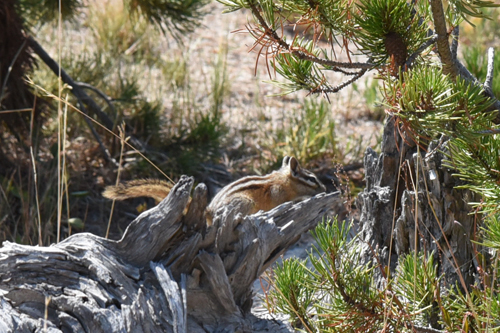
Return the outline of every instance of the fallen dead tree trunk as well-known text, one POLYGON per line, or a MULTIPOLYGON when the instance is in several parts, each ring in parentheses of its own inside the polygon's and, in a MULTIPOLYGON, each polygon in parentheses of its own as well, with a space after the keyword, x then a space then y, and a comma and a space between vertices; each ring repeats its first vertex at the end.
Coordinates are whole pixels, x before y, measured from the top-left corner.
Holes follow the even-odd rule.
POLYGON ((203 215, 207 202, 205 185, 201 184, 195 189, 188 213, 182 214, 188 202, 193 182, 192 178, 182 177, 166 199, 154 208, 142 214, 130 224, 120 241, 109 240, 90 234, 77 234, 51 247, 34 247, 5 242, 0 250, 0 332, 7 332, 89 332, 233 332, 237 331, 262 332, 274 331, 272 322, 266 323, 248 314, 252 303, 251 283, 305 232, 313 228, 337 198, 337 193, 323 194, 296 204, 286 203, 268 212, 242 217, 230 206, 216 213, 213 226, 206 228, 203 215))

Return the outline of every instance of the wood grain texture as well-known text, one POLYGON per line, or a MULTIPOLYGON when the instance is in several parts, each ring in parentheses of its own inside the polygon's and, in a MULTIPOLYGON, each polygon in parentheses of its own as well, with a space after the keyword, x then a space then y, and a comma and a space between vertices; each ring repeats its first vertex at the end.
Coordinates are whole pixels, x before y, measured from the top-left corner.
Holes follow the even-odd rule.
POLYGON ((252 282, 302 234, 313 227, 338 199, 338 193, 322 194, 296 204, 286 203, 268 212, 260 212, 251 216, 240 216, 231 203, 216 213, 213 226, 205 226, 202 213, 206 206, 206 187, 198 186, 194 195, 195 205, 184 215, 193 183, 193 178, 183 176, 167 197, 156 207, 143 213, 131 223, 120 241, 109 240, 86 233, 74 235, 59 243, 48 247, 27 246, 4 242, 0 252, 0 332, 81 332, 289 332, 288 328, 271 320, 260 319, 249 313, 252 302, 252 282))
MULTIPOLYGON (((399 257, 415 250, 419 251, 424 250, 428 253, 434 252, 435 260, 438 264, 438 275, 445 274, 441 281, 449 286, 458 283, 463 288, 474 283, 475 273, 473 247, 481 252, 481 247, 471 242, 479 219, 470 213, 472 209, 468 202, 477 202, 480 198, 469 190, 455 188, 465 183, 453 175, 454 171, 444 165, 448 148, 448 140, 444 138, 430 142, 425 149, 420 149, 408 140, 403 140, 397 133, 393 119, 389 118, 385 125, 382 141, 381 153, 379 155, 368 147, 364 159, 367 185, 363 192, 358 195, 357 202, 361 209, 360 222, 360 237, 363 254, 367 261, 389 265, 394 271, 399 257), (380 256, 377 261, 373 261, 374 250, 380 256), (459 274, 463 276, 462 282, 459 274)), ((383 284, 383 279, 380 275, 378 281, 383 284)))

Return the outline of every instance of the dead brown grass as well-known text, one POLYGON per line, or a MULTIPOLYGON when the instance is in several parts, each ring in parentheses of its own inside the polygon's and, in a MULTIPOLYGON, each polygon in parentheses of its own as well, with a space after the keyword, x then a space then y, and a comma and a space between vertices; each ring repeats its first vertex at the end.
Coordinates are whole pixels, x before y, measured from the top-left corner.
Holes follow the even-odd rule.
MULTIPOLYGON (((231 180, 248 174, 265 173, 278 165, 283 154, 288 154, 286 143, 268 140, 279 130, 290 126, 290 118, 302 116, 305 93, 276 97, 270 97, 281 92, 278 88, 264 81, 274 77, 274 73, 269 73, 263 59, 257 61, 255 52, 248 53, 254 41, 249 34, 235 32, 245 26, 249 13, 244 11, 226 15, 221 14, 223 6, 214 2, 207 7, 209 13, 199 28, 191 36, 185 36, 184 46, 162 35, 140 22, 130 23, 121 17, 114 1, 109 1, 104 8, 91 7, 90 11, 81 17, 83 21, 64 25, 62 46, 63 66, 77 79, 93 84, 115 99, 116 108, 136 126, 133 132, 137 136, 148 126, 139 112, 136 118, 131 118, 150 101, 161 105, 159 123, 161 128, 159 137, 144 135, 143 139, 158 149, 146 153, 166 173, 174 178, 183 173, 194 174, 199 181, 212 181, 214 185, 223 185, 231 180), (217 153, 210 158, 183 162, 196 166, 191 169, 180 168, 171 163, 171 157, 181 154, 186 145, 173 149, 169 136, 181 136, 179 129, 200 118, 194 113, 212 108, 214 71, 221 54, 226 49, 227 86, 223 89, 220 108, 221 120, 228 130, 218 146, 217 153), (144 104, 127 104, 120 100, 120 80, 128 74, 140 76, 134 87, 143 93, 144 104), (117 62, 96 63, 90 55, 99 50, 107 50, 117 58, 117 62), (114 20, 111 25, 114 35, 106 37, 106 27, 86 25, 102 23, 105 16, 114 20), (106 67, 112 67, 115 71, 107 75, 106 67), (108 43, 98 44, 109 38, 108 43), (96 15, 92 19, 85 15, 96 15)), ((100 149, 78 114, 69 114, 70 123, 65 155, 67 160, 68 186, 63 209, 63 238, 74 232, 83 230, 104 236, 112 203, 99 195, 105 186, 115 183, 117 168, 105 160, 100 149), (67 222, 76 217, 84 222, 84 229, 77 229, 67 222)), ((336 147, 313 160, 304 162, 327 180, 334 177, 336 163, 358 163, 367 145, 376 146, 381 123, 374 120, 361 92, 354 87, 349 87, 330 97, 328 122, 334 123, 336 147)), ((12 239, 24 243, 36 243, 36 227, 17 227, 22 221, 35 221, 33 171, 30 157, 12 136, 3 135, 3 153, 9 152, 13 164, 22 161, 0 180, 7 198, 0 208, 3 215, 0 221, 0 239, 12 239)), ((44 127, 44 135, 37 151, 37 171, 41 180, 38 188, 41 198, 44 245, 54 241, 55 220, 54 211, 55 180, 54 165, 57 152, 53 149, 57 138, 53 132, 56 123, 49 121, 44 127)), ((118 204, 112 221, 111 238, 118 238, 138 208, 143 209, 144 199, 118 204)), ((125 153, 122 179, 160 176, 132 151, 125 153)), ((45 26, 36 37, 51 55, 57 54, 56 34, 55 27, 45 26)), ((41 65, 34 78, 36 83, 48 88, 58 81, 41 65)), ((98 129, 105 144, 116 158, 119 151, 118 142, 98 129)), ((356 173, 358 186, 362 177, 356 173)), ((322 99, 310 95, 308 99, 322 99)), ((302 123, 303 129, 310 124, 302 123)))

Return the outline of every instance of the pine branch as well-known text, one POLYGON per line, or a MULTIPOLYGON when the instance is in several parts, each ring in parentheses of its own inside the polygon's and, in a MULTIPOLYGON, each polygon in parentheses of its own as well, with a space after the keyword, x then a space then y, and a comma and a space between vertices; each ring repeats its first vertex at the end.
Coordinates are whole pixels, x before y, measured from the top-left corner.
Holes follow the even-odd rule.
POLYGON ((490 135, 499 134, 500 132, 500 128, 496 128, 498 129, 493 129, 483 130, 476 132, 477 134, 490 135))
POLYGON ((459 73, 457 67, 451 52, 448 40, 448 36, 445 17, 442 2, 441 0, 431 0, 430 2, 435 29, 437 36, 437 44, 438 52, 442 62, 443 66, 443 72, 446 74, 450 74, 454 79, 459 73))
POLYGON ((366 71, 374 68, 374 65, 370 63, 350 62, 351 63, 345 62, 340 62, 334 61, 327 59, 319 58, 314 56, 308 55, 300 51, 294 50, 289 51, 298 58, 302 60, 307 60, 325 66, 331 66, 348 68, 353 69, 362 69, 366 71))
POLYGON ((489 93, 493 94, 492 86, 493 82, 494 66, 494 61, 495 51, 493 47, 488 48, 488 60, 487 73, 484 85, 485 89, 489 91, 489 93))
MULTIPOLYGON (((72 87, 72 93, 82 104, 87 105, 90 111, 98 117, 101 122, 108 130, 112 131, 114 127, 113 121, 103 112, 99 106, 67 73, 62 67, 60 70, 62 81, 72 87)), ((59 74, 59 65, 43 48, 31 35, 28 39, 29 45, 33 50, 52 71, 57 75, 59 74)), ((133 136, 131 136, 131 142, 137 147, 144 148, 145 144, 133 136)))
POLYGON ((114 116, 115 114, 116 116, 116 110, 109 96, 108 96, 102 91, 92 85, 85 82, 74 82, 80 87, 88 89, 94 92, 102 98, 106 103, 110 109, 114 116))
POLYGON ((453 29, 452 34, 452 40, 451 53, 454 61, 457 61, 458 42, 459 38, 459 27, 458 25, 453 29))
POLYGON ((438 36, 434 34, 431 38, 421 45, 408 59, 405 64, 405 68, 410 68, 418 56, 430 46, 436 42, 438 38, 438 36))
POLYGON ((330 68, 324 68, 332 71, 341 73, 347 76, 355 76, 360 74, 360 72, 350 72, 342 69, 338 67, 334 67, 330 68))
POLYGON ((256 17, 260 25, 264 30, 265 35, 274 43, 280 45, 276 52, 280 52, 280 49, 283 49, 287 51, 301 60, 305 60, 325 66, 334 67, 340 67, 354 69, 371 69, 375 66, 371 63, 349 62, 340 62, 322 58, 307 54, 302 51, 295 49, 289 44, 280 37, 275 30, 271 29, 262 16, 259 10, 255 4, 251 4, 250 7, 254 16, 256 17))
POLYGON ((367 72, 367 69, 362 69, 362 70, 355 74, 355 76, 348 80, 335 87, 331 88, 319 89, 316 90, 311 92, 312 94, 327 93, 336 93, 342 89, 346 87, 360 78, 367 72))

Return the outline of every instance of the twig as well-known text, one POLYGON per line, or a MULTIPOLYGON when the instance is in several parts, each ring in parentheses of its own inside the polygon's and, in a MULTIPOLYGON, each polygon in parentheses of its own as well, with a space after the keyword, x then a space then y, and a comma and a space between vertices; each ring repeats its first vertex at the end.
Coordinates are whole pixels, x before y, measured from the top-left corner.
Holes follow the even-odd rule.
POLYGON ((414 331, 414 332, 419 333, 444 333, 448 331, 446 331, 440 330, 428 327, 425 327, 413 325, 414 331))
POLYGON ((452 39, 451 52, 453 59, 453 61, 457 61, 458 42, 459 38, 459 34, 460 30, 458 25, 453 29, 452 34, 452 39))
POLYGON ((438 37, 435 33, 430 38, 417 49, 407 60, 405 64, 405 67, 410 68, 418 56, 430 46, 436 42, 438 37))
POLYGON ((354 76, 359 74, 359 72, 352 72, 346 71, 338 67, 333 67, 331 68, 326 68, 326 70, 330 70, 335 72, 339 72, 347 76, 354 76))
POLYGON ((326 93, 335 93, 339 91, 352 83, 360 78, 365 74, 368 69, 363 69, 360 71, 354 76, 350 79, 333 88, 318 89, 316 90, 311 92, 311 94, 326 93))
POLYGON ((487 59, 488 57, 487 73, 484 85, 487 90, 492 94, 493 93, 492 86, 493 82, 494 66, 494 59, 495 51, 493 47, 488 48, 487 59))
MULTIPOLYGON (((103 143, 99 135, 95 129, 92 123, 87 117, 83 117, 86 123, 90 129, 94 137, 98 143, 107 161, 110 162, 116 166, 114 167, 119 167, 119 165, 116 160, 112 157, 109 151, 103 143)), ((79 107, 82 112, 87 113, 85 106, 82 101, 78 98, 79 107)))
MULTIPOLYGON (((114 122, 106 115, 92 98, 86 94, 72 78, 61 68, 61 78, 63 82, 71 86, 73 93, 77 99, 89 107, 90 111, 97 115, 101 122, 108 130, 113 131, 114 122)), ((28 43, 33 50, 47 65, 54 73, 59 74, 59 66, 56 61, 52 59, 37 41, 30 36, 28 39, 28 43)), ((145 144, 135 137, 131 136, 130 139, 133 144, 140 149, 144 149, 145 144)))
POLYGON ((264 32, 271 40, 280 46, 276 49, 278 53, 280 48, 287 50, 291 54, 302 60, 307 60, 325 66, 336 67, 364 69, 371 69, 375 66, 371 63, 349 62, 339 62, 321 58, 304 53, 303 51, 295 50, 277 34, 275 30, 271 29, 264 19, 261 15, 258 9, 255 4, 252 4, 251 7, 252 12, 264 30, 264 32))
POLYGON ((334 61, 327 59, 320 58, 306 54, 304 52, 292 49, 288 51, 294 55, 298 58, 302 60, 307 60, 319 64, 326 66, 339 67, 354 69, 364 69, 366 70, 371 69, 375 66, 373 64, 369 63, 351 62, 353 63, 346 62, 342 62, 334 61))
POLYGON ((449 44, 445 18, 442 1, 440 0, 430 0, 432 15, 436 33, 438 37, 437 40, 437 46, 439 55, 443 64, 443 74, 449 74, 453 77, 457 77, 458 73, 457 67, 451 52, 449 44))
POLYGON ((90 84, 83 82, 78 81, 80 82, 74 82, 78 85, 83 88, 85 88, 93 91, 101 97, 108 105, 110 109, 114 116, 116 116, 116 110, 110 98, 102 91, 90 84))
POLYGON ((37 213, 38 223, 38 244, 39 246, 43 246, 42 230, 42 224, 40 210, 39 196, 38 189, 38 176, 36 166, 35 158, 32 145, 30 145, 30 152, 32 164, 34 181, 35 195, 35 200, 37 213))
MULTIPOLYGON (((21 109, 4 110, 0 110, 0 114, 14 113, 25 112, 31 111, 34 109, 32 108, 23 108, 21 109)), ((1 102, 1 98, 0 100, 1 102)))
MULTIPOLYGON (((477 80, 463 64, 459 61, 457 61, 456 64, 458 68, 459 74, 462 77, 468 81, 469 81, 477 85, 482 86, 482 83, 477 80)), ((493 97, 495 96, 490 96, 493 97)))
POLYGON ((475 132, 478 134, 490 135, 499 134, 500 132, 500 128, 496 128, 496 129, 483 130, 475 132))

